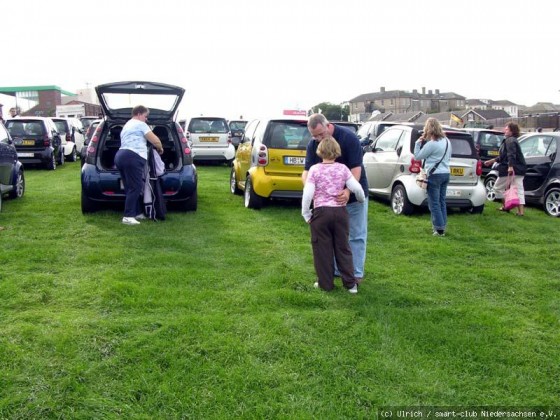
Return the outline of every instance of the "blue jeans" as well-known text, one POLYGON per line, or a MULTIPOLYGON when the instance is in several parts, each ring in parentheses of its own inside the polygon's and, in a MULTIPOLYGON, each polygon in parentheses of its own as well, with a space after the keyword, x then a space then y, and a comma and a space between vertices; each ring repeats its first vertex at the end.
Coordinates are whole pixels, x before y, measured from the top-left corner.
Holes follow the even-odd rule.
POLYGON ((437 173, 429 175, 428 180, 427 192, 429 209, 430 209, 433 228, 435 230, 445 230, 447 223, 446 192, 450 177, 450 173, 437 173))
POLYGON ((124 187, 126 197, 124 215, 126 217, 134 217, 142 213, 140 203, 140 197, 144 188, 144 175, 147 161, 136 153, 130 150, 124 149, 120 149, 115 156, 115 163, 120 172, 124 187))
MULTIPOLYGON (((349 244, 351 249, 354 268, 354 277, 359 278, 364 278, 364 269, 366 254, 368 223, 368 197, 366 196, 364 203, 354 202, 346 206, 349 217, 349 244)), ((335 274, 339 275, 338 268, 335 263, 335 274)))

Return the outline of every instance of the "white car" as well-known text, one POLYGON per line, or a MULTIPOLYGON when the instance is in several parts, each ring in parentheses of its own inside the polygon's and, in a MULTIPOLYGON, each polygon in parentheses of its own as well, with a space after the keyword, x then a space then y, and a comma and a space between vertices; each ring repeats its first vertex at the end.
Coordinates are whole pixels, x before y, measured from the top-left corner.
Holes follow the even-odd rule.
MULTIPOLYGON (((363 162, 368 181, 370 195, 376 197, 390 200, 392 209, 395 214, 411 215, 416 207, 427 207, 428 203, 426 190, 419 187, 416 183, 416 176, 420 172, 421 162, 413 159, 413 151, 416 140, 420 137, 423 127, 416 125, 397 125, 388 128, 374 140, 368 151, 364 154, 363 162)), ((482 173, 482 165, 477 153, 472 136, 468 133, 450 130, 445 130, 445 134, 450 141, 452 152, 450 163, 450 169, 451 175, 447 190, 446 204, 450 208, 460 208, 475 213, 482 213, 486 198, 486 191, 480 177, 482 173)))
POLYGON ((232 162, 235 156, 235 148, 233 144, 230 130, 226 119, 218 117, 195 117, 190 120, 187 129, 186 136, 192 145, 192 155, 194 160, 211 160, 224 161, 228 163, 232 162))
POLYGON ((70 161, 76 161, 84 145, 85 132, 82 124, 80 120, 76 118, 71 118, 53 117, 52 119, 54 122, 61 137, 65 158, 70 161))

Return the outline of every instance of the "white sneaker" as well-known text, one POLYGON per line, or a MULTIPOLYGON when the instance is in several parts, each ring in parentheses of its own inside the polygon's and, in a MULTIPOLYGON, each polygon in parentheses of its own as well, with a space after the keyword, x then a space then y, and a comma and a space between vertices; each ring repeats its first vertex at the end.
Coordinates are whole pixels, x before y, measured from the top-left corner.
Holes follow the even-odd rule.
POLYGON ((319 283, 317 282, 315 282, 314 285, 315 288, 319 288, 319 283))
POLYGON ((122 222, 123 224, 130 225, 138 225, 141 223, 138 221, 133 217, 123 217, 122 222))
POLYGON ((144 220, 148 218, 142 213, 134 217, 137 220, 144 220))
POLYGON ((358 292, 358 288, 356 283, 352 288, 348 289, 348 292, 352 294, 357 294, 358 292))

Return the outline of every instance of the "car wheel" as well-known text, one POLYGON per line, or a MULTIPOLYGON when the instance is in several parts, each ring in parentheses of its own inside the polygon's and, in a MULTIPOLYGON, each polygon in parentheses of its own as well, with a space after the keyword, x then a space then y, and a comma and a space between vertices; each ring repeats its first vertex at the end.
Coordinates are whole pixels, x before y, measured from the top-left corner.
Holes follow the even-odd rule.
POLYGON ((391 206, 394 213, 398 215, 410 215, 414 212, 414 207, 408 198, 405 188, 401 185, 397 185, 393 190, 391 196, 391 206))
POLYGON ((46 168, 49 170, 55 170, 57 166, 57 160, 55 155, 53 151, 50 161, 47 163, 46 168))
POLYGON ((484 209, 484 204, 480 206, 474 206, 470 209, 470 213, 473 214, 482 214, 484 209))
POLYGON ((553 188, 546 192, 544 199, 544 208, 546 213, 551 216, 556 217, 560 217, 560 188, 555 187, 557 188, 553 188))
POLYGON ((180 211, 196 211, 197 209, 197 190, 195 190, 189 199, 180 203, 179 208, 180 211))
POLYGON ((241 195, 242 191, 238 188, 237 183, 235 168, 232 167, 230 175, 230 192, 233 194, 237 195, 241 195))
POLYGON ((496 178, 493 176, 487 176, 484 182, 484 184, 486 191, 486 196, 488 201, 493 201, 496 199, 496 195, 494 189, 496 178))
POLYGON ((62 165, 65 163, 65 158, 64 151, 61 147, 61 150, 59 164, 62 165))
POLYGON ((251 179, 249 175, 246 180, 245 186, 244 197, 244 203, 246 208, 259 209, 262 207, 263 198, 256 194, 253 189, 251 179))
POLYGON ((25 181, 24 174, 22 169, 21 168, 18 172, 17 176, 15 181, 14 188, 10 193, 10 198, 20 198, 24 195, 25 187, 25 181))
POLYGON ((69 161, 74 162, 77 160, 77 152, 75 147, 74 147, 70 156, 69 157, 69 161))
POLYGON ((81 198, 81 209, 83 214, 90 213, 92 213, 98 210, 98 206, 96 202, 88 198, 85 194, 83 190, 82 189, 81 198))

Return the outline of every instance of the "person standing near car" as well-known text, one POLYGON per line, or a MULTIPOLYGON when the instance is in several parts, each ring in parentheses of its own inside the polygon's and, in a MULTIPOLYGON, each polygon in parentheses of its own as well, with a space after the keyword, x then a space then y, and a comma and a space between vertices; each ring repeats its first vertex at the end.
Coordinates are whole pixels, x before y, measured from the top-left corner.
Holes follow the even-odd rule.
MULTIPOLYGON (((519 125, 513 122, 508 122, 504 128, 504 134, 505 138, 502 143, 499 150, 499 157, 485 161, 484 166, 490 166, 497 162, 498 177, 494 185, 494 190, 497 198, 502 198, 506 188, 508 176, 513 176, 513 182, 517 188, 518 196, 520 203, 517 212, 517 216, 524 216, 524 208, 525 202, 523 181, 526 170, 526 163, 519 144, 518 139, 520 132, 519 125)), ((508 212, 503 205, 497 210, 508 212)))
POLYGON ((132 109, 132 117, 124 126, 120 134, 121 140, 121 145, 115 157, 115 163, 121 175, 123 181, 125 192, 125 208, 122 223, 129 225, 138 225, 140 220, 145 218, 140 206, 140 197, 144 187, 144 176, 146 169, 148 154, 147 142, 149 142, 155 147, 159 154, 163 154, 163 149, 161 141, 152 131, 146 122, 149 114, 149 109, 142 105, 138 105, 132 109))
POLYGON ((416 141, 413 154, 415 160, 424 160, 424 168, 428 176, 427 194, 428 198, 428 205, 431 213, 431 217, 434 236, 445 236, 445 232, 447 224, 447 211, 446 200, 447 188, 450 178, 450 173, 449 164, 451 156, 451 146, 443 131, 441 124, 434 118, 428 118, 425 124, 422 136, 416 141))
POLYGON ((368 185, 363 163, 363 153, 358 137, 350 130, 330 123, 323 114, 312 114, 308 120, 308 129, 313 138, 307 145, 304 171, 302 175, 303 184, 305 185, 310 168, 321 161, 316 152, 319 144, 326 136, 332 136, 340 146, 341 154, 335 161, 346 165, 363 189, 366 199, 362 202, 358 202, 355 196, 346 188, 342 190, 337 199, 338 204, 345 205, 349 215, 349 243, 352 253, 354 269, 354 276, 358 285, 362 282, 366 257, 368 224, 368 185))
POLYGON ((358 293, 354 270, 351 251, 348 240, 349 230, 349 222, 348 213, 345 205, 337 202, 337 198, 345 187, 349 188, 355 195, 359 202, 364 202, 365 196, 361 186, 346 166, 334 160, 341 155, 340 145, 330 136, 326 136, 319 144, 317 150, 318 156, 322 158, 322 162, 311 167, 303 189, 302 214, 306 222, 310 225, 314 263, 318 281, 314 285, 328 291, 333 290, 334 264, 333 257, 336 262, 344 287, 351 293, 358 293), (312 201, 315 209, 311 213, 310 206, 312 201))

